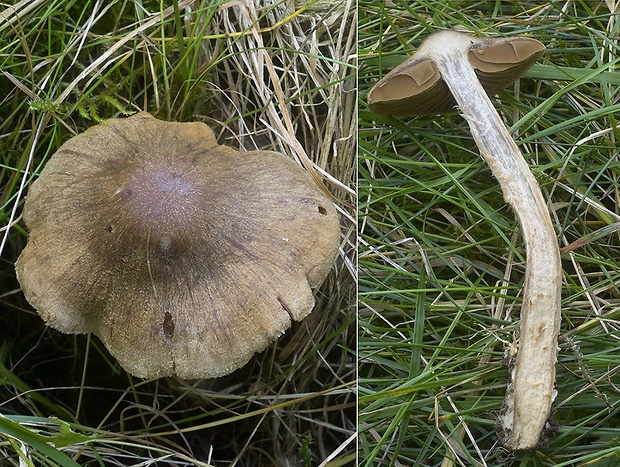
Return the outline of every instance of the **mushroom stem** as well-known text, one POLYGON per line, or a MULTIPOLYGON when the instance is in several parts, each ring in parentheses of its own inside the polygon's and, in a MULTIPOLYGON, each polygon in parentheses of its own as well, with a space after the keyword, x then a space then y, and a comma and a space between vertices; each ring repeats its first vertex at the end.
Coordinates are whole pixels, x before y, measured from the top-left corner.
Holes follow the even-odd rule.
POLYGON ((531 449, 537 446, 550 415, 551 407, 557 392, 555 388, 555 366, 558 350, 557 341, 561 317, 561 265, 559 249, 549 213, 538 184, 519 150, 490 101, 467 57, 468 43, 459 48, 454 41, 445 45, 435 42, 431 54, 443 79, 453 94, 462 115, 468 122, 473 137, 484 159, 499 182, 505 199, 512 207, 520 223, 526 248, 527 259, 518 350, 499 424, 505 436, 504 444, 511 449, 531 449))

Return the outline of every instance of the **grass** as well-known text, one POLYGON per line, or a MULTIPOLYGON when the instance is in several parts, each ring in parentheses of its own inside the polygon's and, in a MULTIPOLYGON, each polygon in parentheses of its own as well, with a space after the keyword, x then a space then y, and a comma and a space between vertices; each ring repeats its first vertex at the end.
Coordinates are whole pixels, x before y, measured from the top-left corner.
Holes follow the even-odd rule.
MULTIPOLYGON (((293 9, 290 2, 118 1, 26 0, 0 11, 0 323, 0 453, 3 465, 131 465, 156 461, 160 465, 352 465, 356 456, 355 337, 355 164, 357 91, 355 87, 356 20, 354 3, 313 2, 293 9), (47 328, 22 297, 12 266, 28 238, 19 216, 29 184, 62 142, 97 122, 145 109, 164 120, 202 120, 215 129, 221 142, 242 149, 273 149, 285 152, 317 176, 335 198, 342 217, 343 239, 339 263, 319 292, 316 311, 239 371, 214 381, 138 380, 124 373, 95 337, 62 335, 47 328)), ((359 0, 359 270, 359 465, 580 465, 611 466, 620 463, 619 327, 620 323, 620 210, 618 142, 618 14, 605 2, 428 1, 379 3, 359 0), (510 453, 498 446, 493 425, 503 400, 508 371, 502 360, 517 328, 525 258, 519 228, 460 117, 399 120, 376 116, 365 106, 366 93, 378 78, 405 59, 432 30, 457 26, 485 35, 530 35, 546 43, 548 51, 521 81, 494 99, 548 199, 563 255, 563 319, 557 377, 559 392, 553 413, 559 429, 535 452, 510 453)))
POLYGON ((473 466, 618 465, 620 461, 620 367, 617 356, 620 345, 620 189, 620 160, 618 154, 620 91, 616 74, 620 56, 617 44, 619 15, 604 2, 431 1, 379 3, 359 1, 360 92, 359 203, 359 444, 360 466, 473 466), (503 401, 509 371, 502 361, 517 329, 525 260, 519 226, 471 138, 466 123, 458 116, 401 120, 373 115, 365 101, 372 84, 412 53, 425 36, 438 29, 455 27, 490 36, 530 35, 547 45, 547 53, 520 81, 493 99, 541 186, 548 203, 563 255, 563 317, 557 373, 558 394, 553 414, 558 427, 546 444, 532 452, 510 453, 497 444, 495 421, 503 401))
POLYGON ((3 465, 133 465, 156 462, 160 465, 332 465, 348 465, 355 456, 355 338, 355 192, 356 101, 354 56, 356 44, 355 10, 351 1, 330 5, 315 2, 294 8, 290 2, 151 1, 25 0, 5 3, 0 14, 0 249, 0 453, 3 465), (19 215, 29 184, 65 140, 108 118, 129 115, 141 109, 169 121, 204 121, 215 130, 220 142, 241 149, 278 149, 303 165, 333 196, 342 218, 341 255, 333 271, 318 292, 315 311, 245 367, 229 376, 211 381, 185 381, 174 378, 143 382, 125 373, 95 337, 62 335, 47 328, 20 292, 12 265, 28 239, 19 215))

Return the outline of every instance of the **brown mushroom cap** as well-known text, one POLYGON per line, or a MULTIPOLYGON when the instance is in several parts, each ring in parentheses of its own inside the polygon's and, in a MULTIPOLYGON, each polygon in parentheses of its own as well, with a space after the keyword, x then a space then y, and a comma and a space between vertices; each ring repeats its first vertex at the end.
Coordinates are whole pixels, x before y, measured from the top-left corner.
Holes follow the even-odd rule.
MULTIPOLYGON (((368 103, 375 113, 404 117, 412 116, 441 114, 455 111, 456 102, 434 63, 432 45, 424 47, 424 43, 414 55, 387 74, 371 90, 368 97, 368 103)), ((482 39, 471 36, 468 58, 486 92, 491 95, 514 82, 541 57, 545 50, 544 44, 534 39, 521 37, 505 38, 486 38, 482 39)), ((435 32, 435 37, 460 34, 452 31, 435 32)))
POLYGON ((200 123, 172 123, 160 121, 143 112, 127 119, 111 119, 67 141, 47 163, 38 180, 32 184, 24 209, 24 219, 30 231, 29 241, 15 267, 26 298, 50 326, 67 333, 95 333, 129 373, 145 378, 175 375, 185 378, 218 377, 242 366, 287 329, 293 320, 302 320, 314 307, 312 288, 320 285, 333 265, 339 246, 339 220, 333 204, 299 165, 279 153, 262 151, 240 152, 218 144, 207 125, 200 123))

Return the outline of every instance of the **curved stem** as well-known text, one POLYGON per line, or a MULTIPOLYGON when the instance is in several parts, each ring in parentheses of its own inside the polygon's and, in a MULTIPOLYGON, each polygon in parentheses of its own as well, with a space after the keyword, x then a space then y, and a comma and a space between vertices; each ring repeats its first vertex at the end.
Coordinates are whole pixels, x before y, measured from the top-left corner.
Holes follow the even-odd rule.
POLYGON ((536 447, 550 415, 551 407, 557 392, 555 388, 555 366, 558 350, 557 341, 561 317, 561 262, 556 236, 547 207, 538 185, 522 155, 494 108, 467 59, 466 50, 451 50, 448 54, 445 50, 442 54, 432 54, 441 74, 453 94, 463 116, 468 122, 474 139, 482 155, 500 184, 505 199, 512 207, 520 223, 526 248, 527 260, 517 357, 513 367, 504 406, 499 422, 506 446, 513 449, 531 449, 536 447))

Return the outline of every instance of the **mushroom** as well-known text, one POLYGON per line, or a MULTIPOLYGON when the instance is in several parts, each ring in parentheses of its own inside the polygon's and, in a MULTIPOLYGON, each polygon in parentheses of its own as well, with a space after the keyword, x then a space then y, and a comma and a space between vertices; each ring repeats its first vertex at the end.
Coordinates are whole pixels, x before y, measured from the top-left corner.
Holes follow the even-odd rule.
POLYGON ((281 153, 262 151, 240 152, 218 144, 211 129, 203 123, 173 123, 160 121, 144 112, 129 118, 108 120, 65 142, 49 161, 30 189, 23 215, 31 236, 15 266, 25 296, 49 326, 66 333, 95 333, 127 372, 144 379, 174 375, 187 379, 219 377, 238 369, 290 327, 292 321, 302 320, 314 307, 313 289, 322 284, 338 254, 340 233, 338 216, 331 199, 320 190, 305 170, 281 153))
POLYGON ((537 182, 519 150, 493 106, 487 94, 513 82, 543 54, 545 47, 537 40, 526 38, 478 38, 468 34, 454 31, 440 31, 428 37, 412 57, 389 73, 375 85, 369 94, 368 101, 372 110, 378 113, 402 116, 443 113, 451 110, 455 104, 468 123, 473 137, 481 153, 501 187, 504 198, 512 207, 521 225, 527 258, 518 344, 504 405, 498 421, 498 431, 505 446, 517 450, 535 448, 539 443, 556 395, 555 374, 561 313, 561 261, 556 237, 547 207, 537 182))

